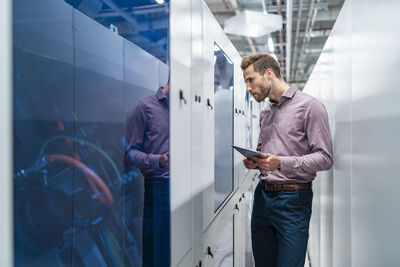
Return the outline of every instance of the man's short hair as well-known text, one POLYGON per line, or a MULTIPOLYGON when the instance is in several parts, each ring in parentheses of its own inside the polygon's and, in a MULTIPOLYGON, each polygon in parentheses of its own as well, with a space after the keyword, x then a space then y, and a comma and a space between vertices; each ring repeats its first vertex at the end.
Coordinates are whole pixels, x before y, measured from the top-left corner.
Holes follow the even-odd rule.
POLYGON ((244 70, 248 67, 253 64, 254 70, 258 72, 262 75, 263 75, 268 68, 271 68, 277 78, 281 78, 282 76, 280 66, 278 62, 270 55, 265 53, 266 54, 255 54, 244 57, 242 60, 241 66, 242 70, 244 70))

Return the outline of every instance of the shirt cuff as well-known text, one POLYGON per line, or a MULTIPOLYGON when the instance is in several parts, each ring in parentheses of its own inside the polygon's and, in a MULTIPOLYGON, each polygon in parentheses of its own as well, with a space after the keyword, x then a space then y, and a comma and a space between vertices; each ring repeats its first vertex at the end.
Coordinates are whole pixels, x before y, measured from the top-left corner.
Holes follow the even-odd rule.
POLYGON ((280 170, 282 173, 289 174, 293 174, 295 171, 295 157, 289 156, 280 156, 280 170))
POLYGON ((156 154, 149 154, 149 161, 153 170, 159 169, 160 167, 159 163, 160 155, 156 154))

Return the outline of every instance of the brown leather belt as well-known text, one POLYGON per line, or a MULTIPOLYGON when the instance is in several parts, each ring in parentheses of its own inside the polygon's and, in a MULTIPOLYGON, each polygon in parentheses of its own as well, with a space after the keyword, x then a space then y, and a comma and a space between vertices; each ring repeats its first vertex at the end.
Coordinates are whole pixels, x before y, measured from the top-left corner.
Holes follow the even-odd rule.
POLYGON ((311 182, 307 183, 286 184, 269 184, 265 181, 264 180, 260 180, 260 184, 261 184, 264 190, 269 191, 286 191, 303 190, 312 189, 312 184, 311 182))

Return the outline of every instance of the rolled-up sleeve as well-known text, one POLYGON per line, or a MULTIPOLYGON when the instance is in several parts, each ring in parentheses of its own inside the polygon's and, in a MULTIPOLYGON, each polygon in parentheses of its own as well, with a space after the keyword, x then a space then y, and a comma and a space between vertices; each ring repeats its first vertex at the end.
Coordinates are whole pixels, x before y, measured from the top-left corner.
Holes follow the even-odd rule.
POLYGON ((125 154, 125 162, 137 168, 141 169, 145 168, 155 170, 160 168, 159 163, 160 154, 153 154, 145 153, 144 143, 146 136, 146 121, 145 117, 143 113, 143 108, 140 102, 135 108, 132 113, 126 135, 127 137, 127 150, 125 154))

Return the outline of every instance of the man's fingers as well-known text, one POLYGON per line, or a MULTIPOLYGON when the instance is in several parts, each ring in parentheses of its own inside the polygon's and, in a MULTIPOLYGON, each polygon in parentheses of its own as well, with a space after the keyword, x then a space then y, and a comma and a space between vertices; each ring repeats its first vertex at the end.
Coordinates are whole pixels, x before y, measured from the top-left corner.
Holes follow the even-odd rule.
POLYGON ((256 163, 255 159, 254 158, 250 159, 248 159, 245 157, 244 161, 250 164, 251 163, 256 163))
POLYGON ((261 153, 261 155, 265 158, 267 158, 271 156, 271 154, 267 153, 261 153))
POLYGON ((250 169, 254 169, 257 165, 254 161, 250 160, 245 157, 243 160, 243 162, 246 168, 250 169))

